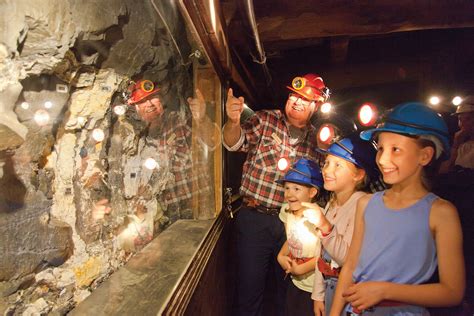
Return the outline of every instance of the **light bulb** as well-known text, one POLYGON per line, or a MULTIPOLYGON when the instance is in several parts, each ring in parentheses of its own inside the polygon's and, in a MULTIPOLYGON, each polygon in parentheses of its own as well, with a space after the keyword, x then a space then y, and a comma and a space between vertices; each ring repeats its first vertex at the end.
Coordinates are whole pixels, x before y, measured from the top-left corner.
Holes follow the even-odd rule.
POLYGON ((95 141, 100 142, 104 140, 105 136, 103 129, 97 128, 95 129, 94 129, 92 133, 92 137, 95 141))

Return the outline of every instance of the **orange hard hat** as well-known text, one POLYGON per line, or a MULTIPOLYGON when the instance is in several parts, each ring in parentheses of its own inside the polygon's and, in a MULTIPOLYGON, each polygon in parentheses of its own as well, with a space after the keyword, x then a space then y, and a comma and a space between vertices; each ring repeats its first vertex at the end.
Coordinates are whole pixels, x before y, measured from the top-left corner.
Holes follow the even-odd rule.
POLYGON ((295 77, 292 81, 292 85, 286 87, 289 89, 298 94, 311 101, 319 101, 324 102, 329 99, 329 89, 325 85, 322 78, 318 75, 310 73, 305 75, 302 77, 295 77))
POLYGON ((127 101, 129 105, 134 104, 142 100, 147 97, 156 93, 161 90, 152 82, 152 81, 144 79, 138 81, 129 87, 129 91, 130 95, 127 101))

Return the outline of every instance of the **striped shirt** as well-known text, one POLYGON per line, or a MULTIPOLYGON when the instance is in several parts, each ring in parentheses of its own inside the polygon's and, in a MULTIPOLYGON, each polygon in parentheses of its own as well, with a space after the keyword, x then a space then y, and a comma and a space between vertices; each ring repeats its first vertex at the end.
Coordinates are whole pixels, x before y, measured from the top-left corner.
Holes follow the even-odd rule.
POLYGON ((316 137, 317 132, 315 127, 308 125, 304 130, 301 136, 295 141, 290 141, 289 123, 283 113, 278 110, 264 110, 257 112, 251 117, 241 124, 242 131, 240 140, 234 146, 230 147, 224 143, 224 146, 230 151, 238 151, 247 152, 247 158, 243 165, 242 180, 240 190, 241 195, 253 198, 262 205, 269 208, 280 208, 284 200, 284 190, 282 186, 278 185, 275 181, 283 177, 285 173, 277 169, 278 160, 282 157, 289 157, 291 165, 299 159, 304 157, 313 160, 319 164, 321 160, 321 155, 315 149, 317 148, 316 137))

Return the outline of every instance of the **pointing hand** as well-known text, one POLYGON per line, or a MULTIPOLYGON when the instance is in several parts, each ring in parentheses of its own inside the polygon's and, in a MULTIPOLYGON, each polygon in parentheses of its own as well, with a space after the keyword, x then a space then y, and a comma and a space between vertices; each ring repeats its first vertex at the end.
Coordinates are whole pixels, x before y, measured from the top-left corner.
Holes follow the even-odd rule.
POLYGON ((196 97, 194 98, 189 97, 187 100, 188 103, 194 120, 200 121, 205 117, 206 109, 206 105, 205 100, 202 94, 199 89, 195 89, 196 95, 196 97))
POLYGON ((232 123, 237 124, 240 122, 240 117, 243 110, 244 98, 242 97, 237 98, 233 95, 233 91, 230 87, 227 94, 226 109, 226 113, 228 118, 232 123))

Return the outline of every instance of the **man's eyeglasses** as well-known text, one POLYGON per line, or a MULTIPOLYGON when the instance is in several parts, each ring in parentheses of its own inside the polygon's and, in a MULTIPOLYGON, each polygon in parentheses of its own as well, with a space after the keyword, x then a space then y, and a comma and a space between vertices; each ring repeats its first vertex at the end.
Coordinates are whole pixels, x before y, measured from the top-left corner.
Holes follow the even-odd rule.
POLYGON ((301 96, 291 93, 289 95, 289 99, 296 104, 296 105, 301 106, 301 105, 307 107, 315 103, 314 101, 310 101, 306 99, 301 96))

